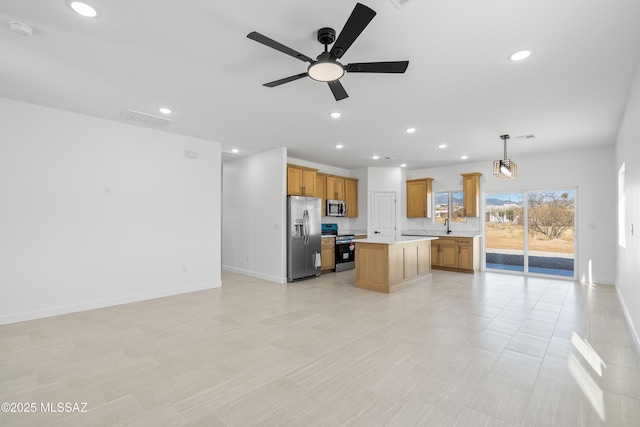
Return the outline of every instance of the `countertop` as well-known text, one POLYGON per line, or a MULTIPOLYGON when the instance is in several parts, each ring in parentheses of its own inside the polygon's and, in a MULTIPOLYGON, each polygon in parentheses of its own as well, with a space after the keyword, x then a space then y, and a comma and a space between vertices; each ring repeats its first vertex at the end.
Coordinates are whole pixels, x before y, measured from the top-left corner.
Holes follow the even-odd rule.
POLYGON ((438 238, 433 236, 403 236, 397 239, 393 238, 374 238, 360 239, 353 241, 356 243, 371 243, 392 245, 395 244, 413 242, 429 240, 434 240, 438 238))
POLYGON ((448 235, 445 230, 441 231, 429 230, 406 230, 401 233, 402 236, 428 236, 436 238, 443 237, 462 237, 469 238, 482 237, 482 235, 475 231, 454 231, 448 235))

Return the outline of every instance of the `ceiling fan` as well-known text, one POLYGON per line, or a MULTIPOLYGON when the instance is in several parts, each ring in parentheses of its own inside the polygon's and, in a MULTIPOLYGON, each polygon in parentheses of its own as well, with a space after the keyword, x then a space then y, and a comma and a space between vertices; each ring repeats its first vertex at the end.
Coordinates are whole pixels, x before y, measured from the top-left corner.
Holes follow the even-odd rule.
POLYGON ((327 82, 337 102, 348 97, 348 95, 339 80, 345 72, 366 73, 404 73, 408 67, 409 61, 378 62, 342 64, 338 61, 346 52, 374 17, 377 12, 358 2, 336 40, 336 33, 334 29, 326 27, 317 31, 317 40, 324 45, 324 51, 315 60, 282 44, 254 31, 248 34, 248 38, 305 62, 310 63, 306 72, 263 84, 267 87, 274 87, 306 77, 323 82, 327 82), (327 46, 334 43, 330 50, 327 46))

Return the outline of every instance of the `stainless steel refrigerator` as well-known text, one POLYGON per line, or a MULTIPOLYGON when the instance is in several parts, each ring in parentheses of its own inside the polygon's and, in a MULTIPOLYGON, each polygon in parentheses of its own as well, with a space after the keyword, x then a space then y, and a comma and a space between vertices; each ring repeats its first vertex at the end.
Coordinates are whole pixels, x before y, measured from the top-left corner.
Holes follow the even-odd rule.
POLYGON ((287 196, 287 282, 318 276, 321 274, 321 199, 315 197, 293 196, 287 196))

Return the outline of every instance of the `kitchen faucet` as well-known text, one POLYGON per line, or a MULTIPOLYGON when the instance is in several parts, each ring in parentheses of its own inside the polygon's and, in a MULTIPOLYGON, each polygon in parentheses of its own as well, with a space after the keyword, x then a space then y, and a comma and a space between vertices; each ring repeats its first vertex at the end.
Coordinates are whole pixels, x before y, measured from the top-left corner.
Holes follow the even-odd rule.
POLYGON ((451 232, 450 226, 450 222, 448 218, 446 218, 444 222, 445 227, 447 227, 447 231, 446 229, 447 234, 450 234, 451 232))

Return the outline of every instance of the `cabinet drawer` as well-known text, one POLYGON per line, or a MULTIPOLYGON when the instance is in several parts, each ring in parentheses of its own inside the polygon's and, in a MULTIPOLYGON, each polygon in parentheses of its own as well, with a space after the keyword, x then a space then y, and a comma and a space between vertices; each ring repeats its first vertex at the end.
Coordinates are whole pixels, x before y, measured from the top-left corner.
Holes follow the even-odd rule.
POLYGON ((331 247, 335 246, 335 239, 333 238, 322 238, 321 241, 321 247, 331 247))
POLYGON ((457 245, 458 243, 458 238, 448 237, 439 237, 439 243, 446 244, 450 244, 457 245))
POLYGON ((461 245, 472 245, 473 239, 474 238, 459 238, 458 240, 458 244, 461 245))

